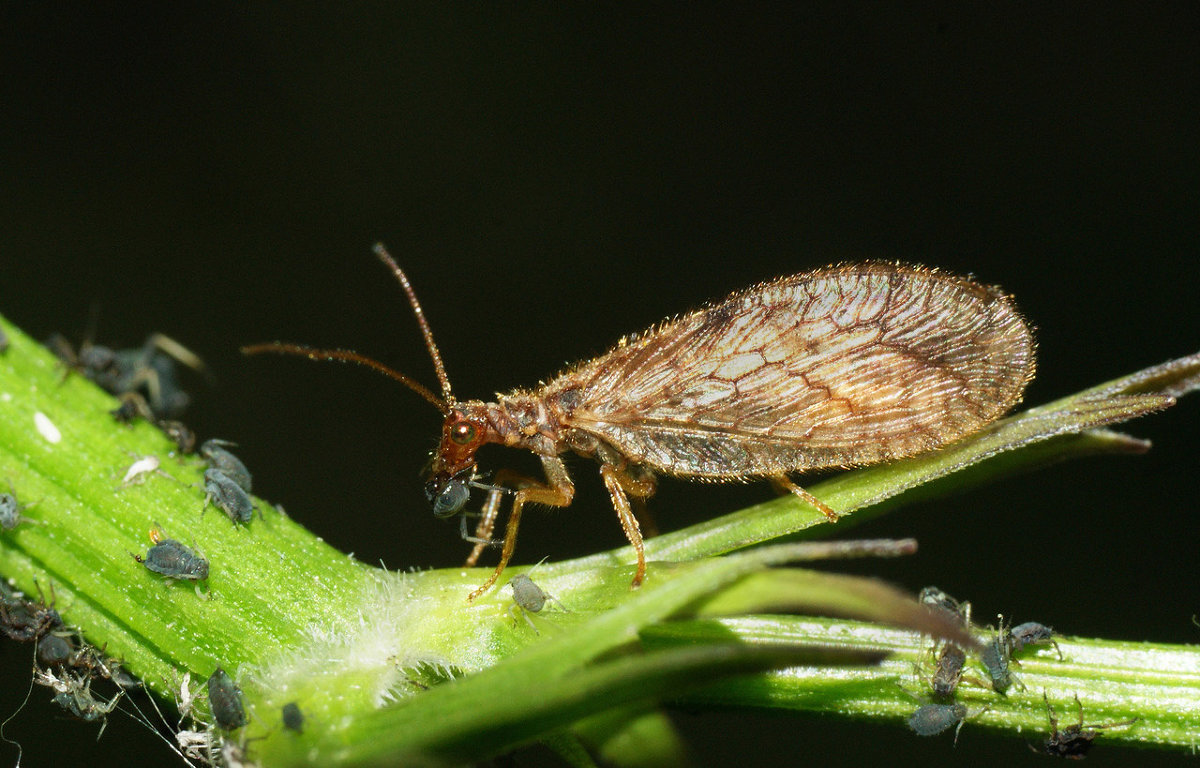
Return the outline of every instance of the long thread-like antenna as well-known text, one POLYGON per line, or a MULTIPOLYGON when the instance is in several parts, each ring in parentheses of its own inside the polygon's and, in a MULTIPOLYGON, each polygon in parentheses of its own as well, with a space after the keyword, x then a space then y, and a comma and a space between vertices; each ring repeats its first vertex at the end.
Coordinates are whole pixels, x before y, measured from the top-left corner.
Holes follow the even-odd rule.
POLYGON ((443 415, 449 412, 449 404, 440 399, 426 387, 407 376, 379 362, 351 350, 329 349, 320 349, 303 345, 280 342, 265 343, 243 346, 240 351, 246 355, 253 355, 269 353, 302 356, 319 361, 335 361, 356 363, 380 372, 400 382, 434 405, 443 415))
POLYGON ((407 277, 400 267, 390 255, 382 243, 377 243, 373 250, 383 263, 391 269, 405 291, 424 337, 438 378, 441 385, 444 401, 447 408, 453 406, 456 401, 452 393, 451 386, 442 360, 431 331, 415 293, 411 286, 407 277))

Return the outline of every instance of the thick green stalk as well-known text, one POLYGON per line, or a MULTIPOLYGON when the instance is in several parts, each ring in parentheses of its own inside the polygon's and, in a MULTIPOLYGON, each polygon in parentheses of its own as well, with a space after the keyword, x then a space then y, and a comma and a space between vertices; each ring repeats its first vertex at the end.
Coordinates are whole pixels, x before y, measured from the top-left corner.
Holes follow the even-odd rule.
MULTIPOLYGON (((921 692, 912 665, 926 659, 930 632, 950 632, 917 611, 915 603, 868 580, 765 568, 824 551, 783 547, 712 557, 803 531, 821 517, 790 498, 752 508, 646 542, 653 562, 646 588, 629 592, 629 548, 539 567, 536 581, 570 608, 525 619, 514 615, 509 590, 494 590, 468 606, 464 597, 486 572, 460 569, 401 574, 368 567, 334 550, 259 499, 260 515, 243 527, 203 504, 202 463, 175 455, 165 438, 148 424, 119 425, 106 413, 117 403, 76 374, 65 377, 52 355, 5 323, 13 346, 0 357, 0 477, 11 481, 32 520, 0 536, 0 571, 28 593, 51 588, 64 617, 161 695, 178 697, 184 674, 203 681, 218 664, 234 673, 245 693, 254 758, 276 766, 313 760, 342 765, 394 761, 438 763, 479 758, 540 738, 577 757, 575 737, 619 756, 623 728, 661 744, 660 763, 677 756, 677 743, 648 709, 662 699, 807 709, 892 719, 915 706, 902 687, 921 692), (151 528, 201 549, 212 565, 201 595, 187 582, 168 583, 132 558, 148 548, 151 528), (803 607, 869 619, 871 624, 766 617, 710 618, 803 607), (697 681, 797 662, 815 659, 814 672, 770 673, 688 693, 697 681), (136 457, 159 455, 163 472, 128 487, 121 480, 136 457), (280 707, 298 701, 308 720, 303 735, 278 728, 280 707), (832 643, 858 655, 812 653, 832 643), (692 615, 699 624, 667 622, 692 615), (876 666, 881 650, 896 655, 876 666)), ((1096 428, 1168 406, 1194 384, 1200 360, 1194 356, 1007 419, 984 433, 936 454, 840 476, 811 490, 839 510, 873 512, 881 502, 1072 455, 1145 449, 1138 441, 1096 428)), ((1044 727, 1044 710, 1034 706, 1044 687, 1060 710, 1075 690, 1086 699, 1090 722, 1142 716, 1140 724, 1105 737, 1175 746, 1200 729, 1196 660, 1188 649, 1073 639, 1063 645, 1065 660, 1026 653, 1025 690, 1005 697, 965 685, 963 699, 991 708, 972 721, 1010 729, 1044 727)), ((201 704, 199 722, 211 720, 201 704)))

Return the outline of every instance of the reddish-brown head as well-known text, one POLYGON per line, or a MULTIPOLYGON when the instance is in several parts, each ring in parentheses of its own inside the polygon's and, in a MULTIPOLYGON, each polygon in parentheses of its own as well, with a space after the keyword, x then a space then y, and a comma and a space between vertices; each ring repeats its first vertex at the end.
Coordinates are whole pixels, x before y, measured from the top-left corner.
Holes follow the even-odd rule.
POLYGON ((450 409, 443 424, 442 438, 438 449, 431 462, 425 492, 437 517, 449 517, 459 512, 469 499, 470 486, 476 475, 475 452, 485 443, 489 441, 491 431, 483 412, 483 403, 470 402, 456 405, 450 409))

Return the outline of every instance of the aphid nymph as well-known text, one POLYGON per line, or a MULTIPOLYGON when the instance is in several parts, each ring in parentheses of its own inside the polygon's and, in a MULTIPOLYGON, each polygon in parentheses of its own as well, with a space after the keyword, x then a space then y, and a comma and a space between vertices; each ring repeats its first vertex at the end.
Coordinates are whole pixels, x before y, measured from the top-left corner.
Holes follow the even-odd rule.
MULTIPOLYGON (((897 459, 933 450, 983 429, 1018 402, 1035 369, 1032 333, 1008 297, 997 289, 933 269, 874 262, 834 266, 763 283, 624 339, 603 356, 573 366, 535 389, 515 389, 492 402, 456 400, 425 316, 406 275, 379 244, 374 251, 401 284, 418 321, 441 387, 441 398, 407 376, 353 351, 317 349, 279 342, 242 348, 248 354, 271 352, 358 363, 390 375, 435 405, 444 416, 441 441, 430 465, 424 492, 439 517, 462 512, 478 479, 476 452, 489 442, 526 450, 539 457, 545 477, 539 481, 500 470, 488 491, 490 500, 514 488, 500 561, 491 577, 468 597, 472 600, 494 584, 513 555, 523 507, 531 503, 563 508, 571 504, 576 489, 560 456, 570 452, 594 458, 622 527, 638 558, 631 586, 638 586, 646 575, 643 536, 633 509, 655 493, 657 474, 715 482, 760 478, 774 481, 835 521, 837 513, 789 479, 790 474, 824 468, 858 466, 897 459)), ((467 565, 473 565, 490 540, 499 503, 486 503, 467 565)))
POLYGON ((296 733, 302 733, 305 719, 303 714, 297 702, 290 702, 283 705, 281 712, 282 720, 284 727, 296 733))
POLYGON ((987 672, 993 689, 1003 695, 1014 684, 1014 677, 1010 664, 1013 648, 1010 636, 1006 627, 1001 626, 992 640, 985 645, 980 655, 980 660, 987 672))
POLYGON ((514 602, 513 609, 521 612, 527 623, 537 633, 538 631, 528 614, 541 612, 548 603, 553 603, 561 610, 566 611, 566 607, 553 596, 546 592, 531 579, 529 575, 523 573, 512 578, 509 583, 512 589, 514 602))

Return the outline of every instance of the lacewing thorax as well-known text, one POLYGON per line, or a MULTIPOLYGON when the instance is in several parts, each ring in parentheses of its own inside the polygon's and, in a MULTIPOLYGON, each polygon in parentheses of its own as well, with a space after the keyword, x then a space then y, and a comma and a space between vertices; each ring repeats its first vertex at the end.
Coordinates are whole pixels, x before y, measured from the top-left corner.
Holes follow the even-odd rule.
POLYGON ((522 509, 529 502, 561 507, 571 504, 575 489, 560 456, 567 451, 594 458, 638 563, 632 584, 638 587, 645 575, 644 541, 630 501, 639 505, 655 493, 657 473, 712 482, 768 478, 836 521, 837 513, 790 480, 788 474, 821 468, 862 466, 927 452, 977 432, 1016 405, 1035 370, 1033 333, 1006 293, 936 269, 879 262, 843 264, 764 282, 619 341, 608 353, 573 366, 535 389, 516 389, 493 402, 456 400, 432 334, 407 276, 380 244, 374 250, 403 286, 421 329, 441 386, 441 397, 412 379, 358 353, 274 342, 243 348, 247 354, 273 352, 363 364, 397 379, 435 405, 444 415, 441 442, 431 461, 425 491, 437 516, 461 513, 474 486, 488 491, 467 565, 473 565, 490 541, 503 495, 514 496, 499 563, 491 577, 468 597, 472 600, 494 584, 513 555, 522 509), (488 442, 529 450, 540 458, 546 478, 537 480, 501 470, 485 485, 478 474, 475 453, 488 442))

